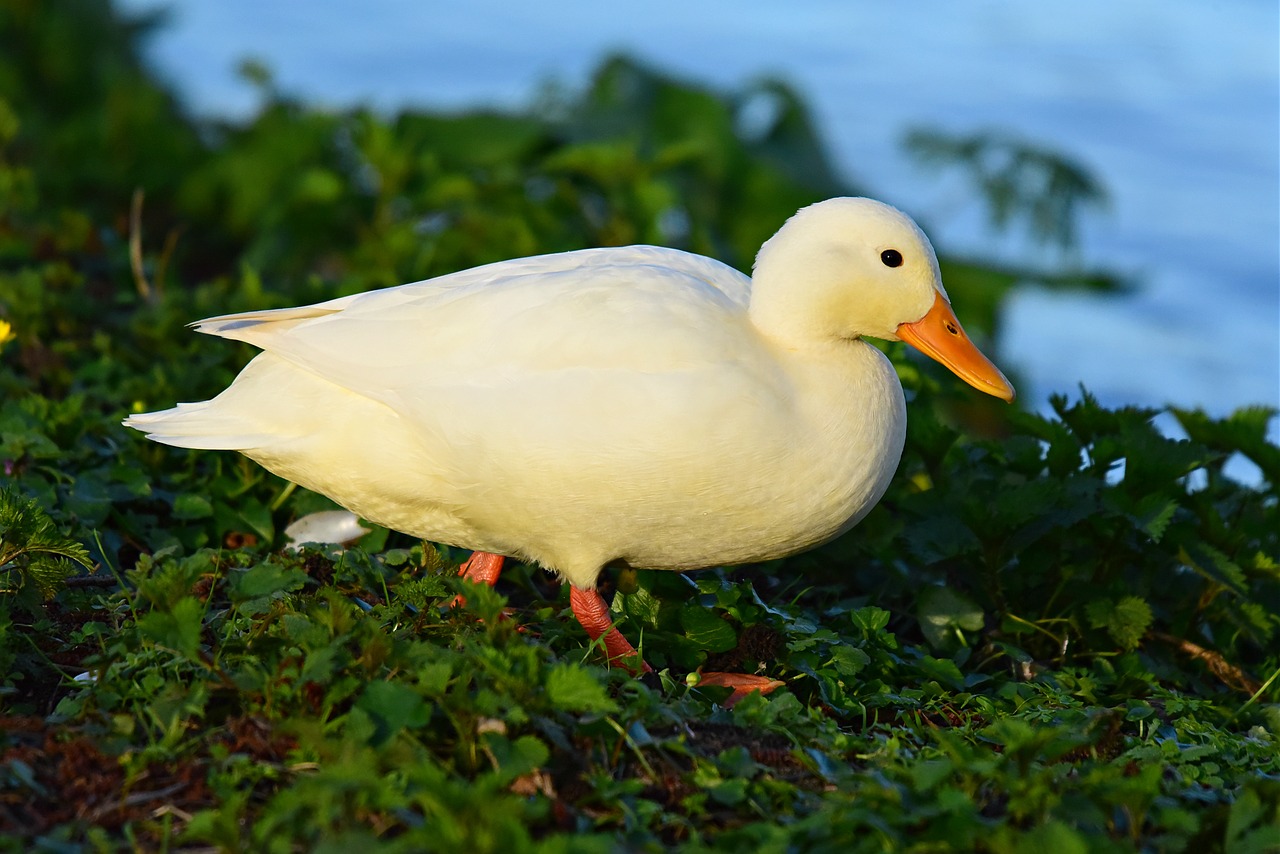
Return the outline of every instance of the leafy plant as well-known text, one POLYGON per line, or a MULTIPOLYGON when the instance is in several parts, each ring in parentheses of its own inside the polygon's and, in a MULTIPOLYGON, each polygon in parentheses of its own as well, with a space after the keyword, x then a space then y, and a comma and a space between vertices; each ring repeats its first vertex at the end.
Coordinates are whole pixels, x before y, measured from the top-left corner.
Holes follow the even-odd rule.
MULTIPOLYGON (((1280 711, 1280 450, 1266 439, 1272 411, 1253 407, 1219 419, 1197 411, 1102 407, 1089 394, 1055 398, 1050 416, 982 404, 889 347, 912 403, 902 467, 880 505, 851 533, 819 550, 762 566, 687 575, 630 570, 613 580, 613 617, 659 671, 640 680, 600 665, 558 585, 534 567, 512 567, 497 590, 468 586, 466 609, 450 609, 461 553, 378 528, 354 546, 282 550, 286 525, 333 504, 230 454, 173 451, 120 429, 122 415, 222 389, 251 352, 198 339, 183 324, 205 315, 313 301, 522 254, 644 239, 690 248, 747 268, 756 247, 801 203, 841 192, 801 98, 776 81, 715 93, 617 56, 604 62, 581 95, 550 94, 526 113, 321 112, 279 91, 265 68, 248 69, 263 95, 259 114, 239 124, 197 124, 145 70, 135 50, 148 27, 120 19, 109 5, 57 0, 0 7, 0 548, 0 841, 8 849, 117 850, 179 846, 258 850, 335 847, 435 850, 797 849, 802 850, 1268 850, 1277 844, 1280 711), (701 684, 700 670, 765 673, 786 688, 723 708, 725 689, 701 684), (113 571, 63 584, 69 572, 93 563, 113 571), (105 170, 101 150, 122 152, 105 170)), ((1028 272, 944 257, 944 278, 977 327, 996 337, 1002 299, 1028 272)), ((1067 207, 1016 194, 1003 214, 1058 231, 1092 196, 1082 190, 1067 207)), ((1074 288, 1083 278, 1070 268, 1034 276, 1074 288)), ((1099 273, 1086 286, 1110 289, 1116 280, 1099 273)))
POLYGON ((53 520, 33 501, 22 496, 11 486, 0 486, 0 586, 0 590, 17 595, 17 601, 30 605, 30 597, 23 593, 34 590, 47 600, 60 590, 67 578, 77 573, 80 567, 93 569, 87 550, 78 542, 59 533, 53 520))
POLYGON ((936 130, 917 129, 907 134, 905 148, 921 163, 936 170, 954 166, 967 174, 979 195, 986 203, 990 222, 995 227, 1004 229, 1020 219, 1036 240, 1067 250, 1076 246, 1079 211, 1085 206, 1100 207, 1107 203, 1104 186, 1084 166, 1057 152, 998 132, 950 135, 936 130))

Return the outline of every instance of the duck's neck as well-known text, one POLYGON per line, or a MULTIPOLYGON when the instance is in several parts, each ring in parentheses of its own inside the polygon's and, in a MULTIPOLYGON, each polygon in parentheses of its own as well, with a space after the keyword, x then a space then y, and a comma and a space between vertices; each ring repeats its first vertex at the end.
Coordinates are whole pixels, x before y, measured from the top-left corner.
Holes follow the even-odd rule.
POLYGON ((831 344, 828 354, 813 349, 778 352, 777 360, 792 384, 796 427, 790 437, 797 469, 822 472, 815 480, 827 495, 824 506, 858 508, 857 512, 843 520, 839 530, 846 530, 880 499, 897 468, 905 441, 906 415, 904 394, 892 364, 877 348, 859 339, 831 344))

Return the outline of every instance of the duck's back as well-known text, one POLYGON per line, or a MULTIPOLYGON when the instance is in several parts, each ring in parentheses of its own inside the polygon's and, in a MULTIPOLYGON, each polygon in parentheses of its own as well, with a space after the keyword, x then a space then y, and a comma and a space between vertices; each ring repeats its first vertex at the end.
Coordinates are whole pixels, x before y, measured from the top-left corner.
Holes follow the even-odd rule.
POLYGON ((559 369, 580 362, 588 364, 637 362, 637 369, 649 360, 698 358, 710 351, 683 333, 688 325, 722 329, 730 318, 744 314, 750 295, 750 279, 724 264, 705 257, 662 247, 635 246, 585 250, 505 261, 407 285, 368 292, 306 307, 228 315, 194 323, 198 331, 248 342, 329 379, 367 393, 380 384, 395 384, 400 368, 431 371, 489 370, 511 360, 526 370, 559 369), (636 346, 636 339, 667 346, 636 346))

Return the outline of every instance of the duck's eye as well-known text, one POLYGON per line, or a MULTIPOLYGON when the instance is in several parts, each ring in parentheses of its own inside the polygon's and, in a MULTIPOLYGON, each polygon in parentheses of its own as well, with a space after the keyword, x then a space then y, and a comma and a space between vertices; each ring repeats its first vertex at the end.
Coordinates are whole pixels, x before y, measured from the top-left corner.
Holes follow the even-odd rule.
POLYGON ((897 249, 887 249, 882 251, 880 256, 882 261, 886 266, 895 268, 901 266, 903 262, 903 256, 897 249))

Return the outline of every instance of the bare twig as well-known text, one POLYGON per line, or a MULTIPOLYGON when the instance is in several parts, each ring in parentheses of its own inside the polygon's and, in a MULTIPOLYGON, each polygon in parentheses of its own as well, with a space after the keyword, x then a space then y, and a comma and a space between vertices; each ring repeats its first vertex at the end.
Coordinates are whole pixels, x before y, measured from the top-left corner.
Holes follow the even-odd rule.
POLYGON ((1227 661, 1220 653, 1202 647, 1190 641, 1160 632, 1151 632, 1153 637, 1169 644, 1191 657, 1200 661, 1218 678, 1229 687, 1247 694, 1256 694, 1262 687, 1258 681, 1243 670, 1227 661))
POLYGON ((144 196, 143 188, 136 188, 133 195, 130 216, 129 256, 136 289, 141 297, 148 302, 152 302, 155 294, 143 268, 141 219, 144 196))
POLYGON ((121 799, 109 801, 99 805, 84 815, 85 820, 92 823, 114 811, 156 800, 164 799, 180 792, 187 787, 189 783, 180 781, 158 790, 133 793, 121 799))
POLYGON ((75 576, 65 580, 64 584, 68 587, 109 587, 118 585, 118 581, 115 577, 99 576, 75 576))
POLYGON ((166 276, 175 248, 183 230, 182 225, 171 229, 167 234, 166 238, 155 268, 155 280, 154 285, 157 298, 164 294, 166 276))

